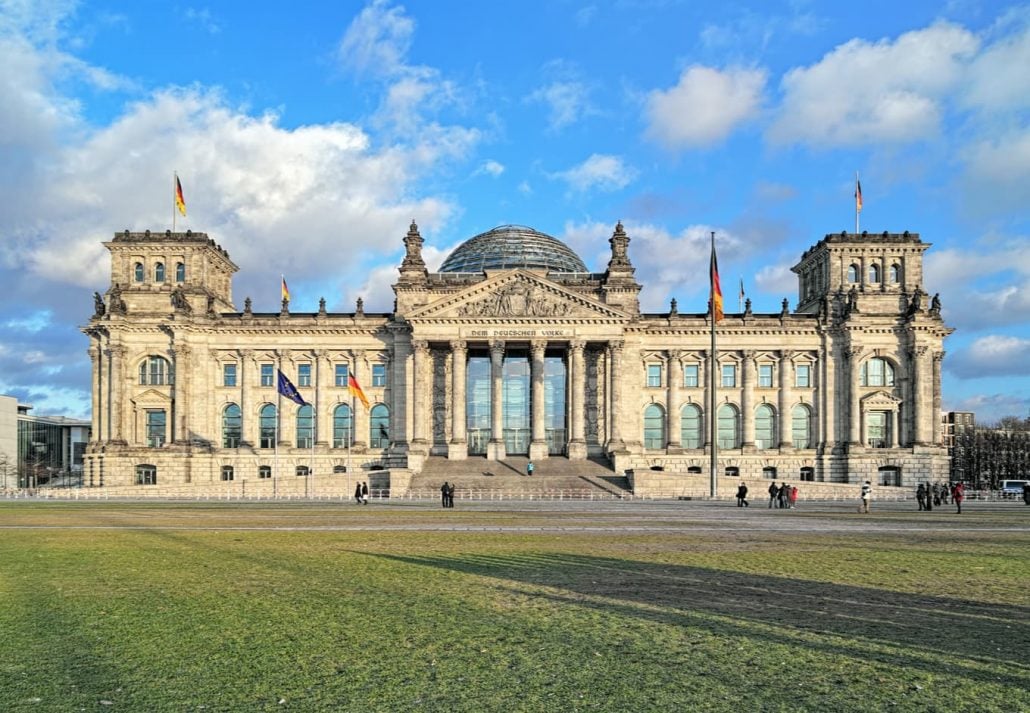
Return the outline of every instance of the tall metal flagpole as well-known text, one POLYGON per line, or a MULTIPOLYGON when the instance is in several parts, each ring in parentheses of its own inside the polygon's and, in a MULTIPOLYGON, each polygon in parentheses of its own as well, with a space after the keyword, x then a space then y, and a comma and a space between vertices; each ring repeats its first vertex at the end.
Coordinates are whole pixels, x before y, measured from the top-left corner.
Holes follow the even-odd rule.
POLYGON ((310 404, 312 411, 312 419, 310 432, 311 446, 311 450, 309 472, 309 479, 311 483, 310 489, 312 498, 315 496, 315 473, 314 469, 315 447, 315 442, 317 418, 317 412, 314 404, 310 404))
POLYGON ((280 416, 279 409, 277 406, 277 412, 275 432, 274 457, 273 484, 273 499, 277 499, 277 484, 279 472, 278 452, 279 430, 279 422, 280 416))
POLYGON ((718 458, 716 404, 716 371, 717 367, 716 346, 716 336, 715 273, 715 232, 711 231, 712 264, 710 269, 713 273, 710 277, 710 299, 711 341, 709 374, 710 378, 710 407, 709 412, 711 444, 710 469, 710 496, 714 499, 717 495, 717 462, 718 458))
POLYGON ((351 404, 350 421, 348 425, 347 434, 346 473, 347 471, 347 493, 350 493, 349 488, 351 473, 351 449, 352 435, 356 421, 355 420, 355 410, 354 406, 355 399, 352 393, 351 398, 351 404))
POLYGON ((858 171, 856 171, 855 200, 855 235, 859 234, 859 220, 861 209, 861 191, 858 171))

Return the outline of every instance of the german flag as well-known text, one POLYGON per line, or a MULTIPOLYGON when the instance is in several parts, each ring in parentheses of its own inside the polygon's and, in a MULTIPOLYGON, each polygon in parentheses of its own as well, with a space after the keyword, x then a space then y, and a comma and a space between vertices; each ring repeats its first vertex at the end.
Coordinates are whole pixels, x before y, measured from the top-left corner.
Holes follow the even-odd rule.
POLYGON ((348 389, 350 393, 362 402, 366 409, 369 409, 369 403, 364 393, 353 374, 352 372, 348 376, 348 389))
POLYGON ((284 276, 281 276, 281 299, 290 302, 290 293, 286 282, 284 276))
POLYGON ((175 192, 174 199, 176 207, 182 216, 186 216, 186 206, 180 181, 176 174, 175 179, 175 192))
POLYGON ((854 196, 856 204, 856 212, 860 213, 863 207, 863 203, 861 185, 856 173, 856 187, 854 196))
POLYGON ((713 242, 711 254, 710 270, 711 292, 710 300, 714 323, 724 320, 723 299, 718 271, 717 260, 713 236, 713 242))

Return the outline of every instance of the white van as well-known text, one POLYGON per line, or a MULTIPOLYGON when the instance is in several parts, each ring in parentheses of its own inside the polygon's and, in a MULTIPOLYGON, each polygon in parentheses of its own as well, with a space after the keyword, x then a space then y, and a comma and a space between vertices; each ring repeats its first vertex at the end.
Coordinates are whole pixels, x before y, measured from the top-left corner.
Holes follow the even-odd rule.
POLYGON ((1007 498, 1022 497, 1024 485, 1025 484, 1030 481, 1023 479, 1010 479, 1000 481, 1000 490, 1002 498, 1007 498))

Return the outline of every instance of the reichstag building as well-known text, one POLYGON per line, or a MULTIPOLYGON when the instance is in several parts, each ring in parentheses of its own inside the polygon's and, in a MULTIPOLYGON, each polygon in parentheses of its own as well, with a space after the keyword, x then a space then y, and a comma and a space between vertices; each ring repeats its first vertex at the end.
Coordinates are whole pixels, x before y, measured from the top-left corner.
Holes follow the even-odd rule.
POLYGON ((951 330, 941 321, 939 300, 923 291, 922 256, 928 245, 915 233, 826 234, 795 263, 799 294, 793 310, 785 298, 780 312, 728 314, 718 325, 716 388, 709 388, 710 326, 706 311, 642 312, 628 233, 616 224, 606 269, 596 274, 563 242, 528 227, 505 225, 468 239, 449 255, 437 272, 427 271, 418 226, 413 222, 405 237, 392 312, 327 311, 324 298, 317 312, 292 312, 286 299, 277 313, 254 313, 248 297, 239 309, 231 289, 236 266, 227 252, 204 233, 120 232, 105 244, 111 255, 111 285, 95 298, 95 313, 83 330, 89 336, 92 365, 92 440, 85 458, 84 483, 91 487, 208 484, 231 480, 376 471, 387 473, 393 490, 400 491, 433 459, 497 461, 512 458, 590 460, 608 464, 615 473, 645 470, 707 479, 710 444, 716 439, 721 476, 906 486, 923 480, 947 480, 948 462, 940 425, 942 343, 951 330), (286 399, 276 387, 279 370, 295 385, 305 404, 286 399), (347 387, 352 374, 368 399, 367 407, 347 387))

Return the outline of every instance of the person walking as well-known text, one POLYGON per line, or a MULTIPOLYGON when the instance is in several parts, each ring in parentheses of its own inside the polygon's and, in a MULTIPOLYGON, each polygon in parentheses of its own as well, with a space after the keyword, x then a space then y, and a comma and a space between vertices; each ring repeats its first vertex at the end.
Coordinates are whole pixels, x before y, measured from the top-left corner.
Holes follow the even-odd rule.
POLYGON ((527 464, 526 468, 528 476, 532 476, 534 472, 534 465, 532 461, 530 460, 527 464))
POLYGON ((454 500, 455 486, 454 484, 450 484, 448 489, 447 498, 449 508, 454 508, 454 500))
POLYGON ((798 488, 795 486, 789 486, 789 493, 788 497, 789 503, 789 508, 794 509, 796 504, 799 492, 798 488))
POLYGON ((783 509, 788 507, 787 501, 788 499, 788 486, 786 482, 783 482, 780 486, 777 492, 778 506, 779 508, 783 509))
POLYGON ((361 484, 356 482, 356 487, 354 495, 355 500, 356 504, 361 504, 362 500, 361 484))
POLYGON ((926 511, 932 511, 933 507, 932 495, 932 491, 929 481, 925 485, 924 494, 925 492, 924 502, 924 506, 926 511))
POLYGON ((952 489, 952 499, 956 506, 957 510, 957 514, 961 514, 961 507, 964 496, 964 484, 961 482, 957 482, 952 489))
POLYGON ((441 487, 442 507, 447 508, 448 506, 448 499, 450 491, 448 482, 446 480, 441 487))
POLYGON ((1030 506, 1030 481, 1025 481, 1023 485, 1022 491, 1023 498, 1025 505, 1030 506))
POLYGON ((921 511, 925 510, 925 501, 926 495, 924 483, 920 483, 917 488, 916 495, 918 503, 918 510, 921 511))
POLYGON ((862 486, 860 491, 861 503, 859 508, 859 512, 863 512, 867 514, 870 512, 870 508, 871 492, 872 490, 870 481, 867 480, 862 486))
POLYGON ((746 499, 748 491, 748 489, 745 483, 741 482, 738 488, 736 496, 737 498, 737 507, 749 507, 749 504, 746 499))
POLYGON ((369 501, 369 491, 368 487, 367 482, 363 482, 361 488, 361 499, 363 504, 367 505, 369 501))
POLYGON ((769 497, 769 503, 768 508, 771 509, 773 508, 776 498, 778 489, 776 484, 774 480, 770 485, 768 489, 769 497))

